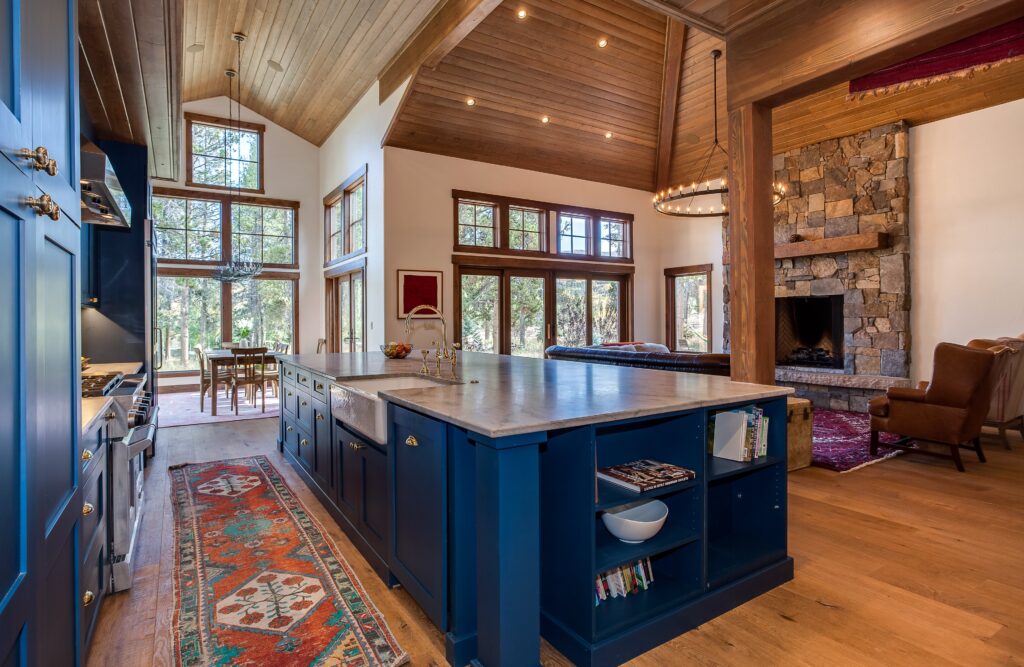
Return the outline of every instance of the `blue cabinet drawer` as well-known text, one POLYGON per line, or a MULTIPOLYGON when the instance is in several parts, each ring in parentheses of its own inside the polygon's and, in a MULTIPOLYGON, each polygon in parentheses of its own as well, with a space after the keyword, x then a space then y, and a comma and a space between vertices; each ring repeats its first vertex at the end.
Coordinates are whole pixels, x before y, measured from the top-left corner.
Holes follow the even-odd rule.
POLYGON ((445 630, 447 622, 447 448, 446 425, 440 421, 392 405, 389 450, 391 485, 393 490, 391 568, 395 575, 438 627, 445 630))
POLYGON ((83 548, 88 547, 101 531, 105 536, 99 540, 105 542, 107 481, 106 458, 106 447, 102 447, 93 457, 88 468, 88 475, 84 476, 81 530, 81 544, 83 548))
POLYGON ((295 385, 296 370, 294 366, 287 364, 281 364, 281 373, 284 383, 294 387, 295 385))
POLYGON ((311 435, 314 431, 315 418, 313 405, 314 401, 310 398, 308 394, 298 391, 294 398, 294 405, 293 414, 297 423, 305 429, 311 435))
POLYGON ((329 402, 330 382, 327 378, 316 375, 311 375, 310 378, 310 387, 309 387, 312 397, 326 403, 329 402))
POLYGON ((286 415, 295 416, 295 407, 297 402, 297 398, 299 394, 293 385, 285 383, 282 388, 281 402, 282 410, 286 415))

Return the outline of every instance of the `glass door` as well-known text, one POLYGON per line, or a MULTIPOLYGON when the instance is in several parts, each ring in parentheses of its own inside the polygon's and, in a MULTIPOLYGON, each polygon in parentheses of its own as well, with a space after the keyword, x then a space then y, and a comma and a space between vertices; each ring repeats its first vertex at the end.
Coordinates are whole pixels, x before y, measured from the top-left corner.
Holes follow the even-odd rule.
POLYGON ((493 353, 501 353, 501 272, 482 272, 463 273, 460 279, 460 337, 462 349, 469 351, 493 353))
POLYGON ((508 291, 509 353, 516 356, 543 358, 550 332, 548 303, 546 298, 548 277, 541 273, 527 273, 510 273, 508 279, 508 291))

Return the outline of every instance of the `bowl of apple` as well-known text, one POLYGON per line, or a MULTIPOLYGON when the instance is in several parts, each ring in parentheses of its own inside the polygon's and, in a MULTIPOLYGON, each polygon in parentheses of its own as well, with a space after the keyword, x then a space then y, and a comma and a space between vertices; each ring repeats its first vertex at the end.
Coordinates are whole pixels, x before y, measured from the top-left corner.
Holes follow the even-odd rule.
POLYGON ((409 343, 399 342, 390 342, 386 345, 381 345, 380 348, 382 352, 387 358, 394 359, 404 359, 411 351, 413 346, 409 343))

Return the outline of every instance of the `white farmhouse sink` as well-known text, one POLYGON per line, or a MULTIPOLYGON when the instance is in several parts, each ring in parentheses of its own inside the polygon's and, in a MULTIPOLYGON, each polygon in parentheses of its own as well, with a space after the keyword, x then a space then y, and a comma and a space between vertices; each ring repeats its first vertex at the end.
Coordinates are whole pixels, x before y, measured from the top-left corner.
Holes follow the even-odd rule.
POLYGON ((378 395, 380 391, 390 391, 408 389, 417 389, 451 385, 456 382, 420 375, 407 375, 351 380, 331 386, 331 408, 332 416, 351 428, 381 444, 387 444, 387 414, 386 401, 378 395))

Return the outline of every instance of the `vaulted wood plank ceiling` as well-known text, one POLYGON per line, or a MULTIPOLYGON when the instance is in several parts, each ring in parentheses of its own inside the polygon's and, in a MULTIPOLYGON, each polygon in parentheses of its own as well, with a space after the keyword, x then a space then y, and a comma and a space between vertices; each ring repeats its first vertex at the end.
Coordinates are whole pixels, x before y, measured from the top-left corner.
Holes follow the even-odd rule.
MULTIPOLYGON (((655 190, 661 82, 665 69, 666 15, 697 16, 717 30, 752 29, 778 1, 765 0, 506 0, 433 69, 423 67, 415 76, 384 143, 388 145, 523 168, 647 190, 655 190), (596 47, 601 36, 609 40, 607 48, 596 47), (517 19, 519 9, 526 10, 526 19, 517 19)), ((903 119, 913 125, 933 121, 1024 97, 1024 62, 1017 62, 973 75, 885 96, 847 101, 845 84, 821 91, 773 110, 775 151, 781 151, 903 119)), ((669 172, 671 185, 696 180, 713 137, 712 49, 726 50, 723 39, 698 29, 691 20, 686 32, 669 172)), ((726 72, 724 56, 718 69, 719 139, 727 151, 726 72)), ((717 178, 725 170, 725 160, 716 156, 709 166, 708 178, 717 178)))
POLYGON ((236 44, 231 39, 232 32, 244 32, 248 38, 242 45, 241 103, 318 146, 322 143, 372 84, 379 70, 397 53, 434 9, 438 0, 185 0, 183 100, 188 101, 228 94, 228 79, 223 72, 236 64, 236 44))

